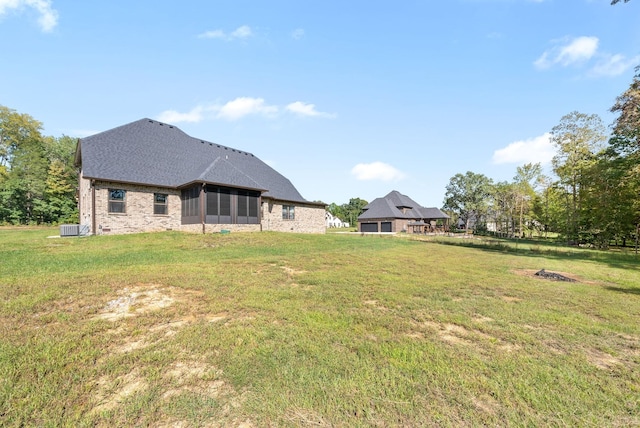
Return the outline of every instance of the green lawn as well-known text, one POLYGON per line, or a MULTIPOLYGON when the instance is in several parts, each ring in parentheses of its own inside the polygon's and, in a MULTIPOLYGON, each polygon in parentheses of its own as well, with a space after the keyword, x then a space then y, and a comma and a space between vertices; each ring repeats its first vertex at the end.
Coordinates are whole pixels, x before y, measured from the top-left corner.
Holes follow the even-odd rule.
POLYGON ((640 259, 633 254, 608 253, 493 240, 363 236, 356 234, 311 235, 262 233, 199 235, 167 233, 56 239, 57 229, 0 228, 0 426, 243 426, 472 426, 640 426, 640 259), (575 283, 544 280, 532 275, 542 268, 578 279, 575 283))

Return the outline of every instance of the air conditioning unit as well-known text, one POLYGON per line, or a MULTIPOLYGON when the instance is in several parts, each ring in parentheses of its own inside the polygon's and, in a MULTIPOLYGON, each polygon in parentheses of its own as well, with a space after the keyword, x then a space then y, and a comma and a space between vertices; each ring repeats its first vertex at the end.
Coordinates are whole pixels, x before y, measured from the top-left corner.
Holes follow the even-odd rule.
POLYGON ((80 225, 75 224, 73 225, 60 225, 60 235, 61 237, 72 236, 79 236, 79 229, 80 225))

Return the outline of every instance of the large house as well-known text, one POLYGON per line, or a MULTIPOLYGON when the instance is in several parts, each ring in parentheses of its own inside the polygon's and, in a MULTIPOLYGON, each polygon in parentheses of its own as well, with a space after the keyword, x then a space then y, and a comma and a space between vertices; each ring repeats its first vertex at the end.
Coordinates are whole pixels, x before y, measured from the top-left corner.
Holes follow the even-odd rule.
POLYGON ((429 208, 423 207, 407 196, 396 191, 392 191, 384 197, 375 199, 363 208, 364 212, 358 217, 358 231, 363 232, 394 232, 425 233, 438 232, 447 230, 450 217, 437 208, 429 208))
POLYGON ((80 139, 77 144, 75 163, 80 168, 79 181, 80 230, 89 234, 118 234, 151 231, 175 230, 205 233, 228 231, 280 231, 310 233, 325 233, 325 205, 305 200, 289 180, 252 154, 189 136, 175 126, 148 119, 144 119, 80 139))

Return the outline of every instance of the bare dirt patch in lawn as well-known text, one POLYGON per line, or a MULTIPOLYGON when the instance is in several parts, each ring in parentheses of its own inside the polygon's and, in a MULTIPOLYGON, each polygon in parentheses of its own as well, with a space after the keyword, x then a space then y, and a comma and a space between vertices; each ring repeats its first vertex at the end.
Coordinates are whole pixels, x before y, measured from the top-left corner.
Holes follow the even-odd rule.
POLYGON ((93 408, 93 412, 98 413, 105 411, 109 411, 114 409, 129 397, 146 389, 147 385, 146 381, 141 377, 137 370, 131 372, 112 379, 107 376, 102 376, 97 382, 97 390, 94 394, 94 401, 96 404, 93 408))
POLYGON ((500 407, 495 399, 487 395, 482 395, 484 396, 476 397, 472 398, 472 401, 475 407, 480 411, 489 415, 496 415, 498 412, 500 407))
MULTIPOLYGON (((152 345, 170 346, 172 338, 182 329, 198 322, 215 323, 222 326, 232 322, 247 322, 253 319, 254 314, 242 312, 237 314, 222 312, 209 314, 196 304, 205 297, 203 292, 156 284, 138 284, 119 290, 91 319, 108 321, 112 327, 107 331, 112 340, 98 364, 107 364, 111 356, 141 351, 152 345)), ((252 426, 251 421, 233 420, 234 409, 240 408, 245 400, 244 395, 239 393, 225 381, 221 370, 201 359, 184 356, 168 364, 161 377, 162 390, 161 395, 163 401, 181 400, 183 395, 208 397, 220 402, 222 408, 216 419, 207 426, 252 426)), ((150 389, 142 365, 125 375, 102 376, 96 380, 96 391, 94 395, 92 413, 97 415, 104 412, 115 411, 128 400, 150 389)), ((190 422, 171 419, 171 426, 189 426, 190 422)))
POLYGON ((477 347, 496 347, 503 352, 513 352, 519 349, 518 345, 508 343, 496 337, 476 329, 470 329, 460 325, 448 323, 440 323, 430 320, 420 322, 413 322, 415 329, 406 334, 407 338, 422 339, 429 336, 425 330, 435 333, 438 338, 443 341, 455 345, 459 345, 477 347))
POLYGON ((587 359, 590 363, 598 368, 605 370, 609 370, 613 368, 618 365, 622 365, 623 361, 605 352, 595 349, 587 349, 585 351, 587 359))
POLYGON ((383 305, 382 306, 378 300, 367 300, 362 303, 367 306, 383 312, 385 312, 389 311, 389 309, 383 305))
POLYGON ((206 395, 210 397, 215 398, 225 395, 234 395, 234 390, 230 387, 221 379, 222 371, 203 362, 199 361, 175 361, 164 374, 165 381, 174 385, 173 387, 166 390, 162 397, 166 399, 188 392, 206 395))
POLYGON ((105 305, 94 318, 113 321, 136 316, 171 306, 178 300, 184 300, 195 292, 174 287, 155 284, 137 284, 132 287, 125 287, 117 292, 117 297, 108 301, 105 305))
POLYGON ((308 271, 301 270, 297 270, 293 268, 291 268, 287 266, 282 266, 283 271, 291 278, 298 275, 304 274, 308 271))

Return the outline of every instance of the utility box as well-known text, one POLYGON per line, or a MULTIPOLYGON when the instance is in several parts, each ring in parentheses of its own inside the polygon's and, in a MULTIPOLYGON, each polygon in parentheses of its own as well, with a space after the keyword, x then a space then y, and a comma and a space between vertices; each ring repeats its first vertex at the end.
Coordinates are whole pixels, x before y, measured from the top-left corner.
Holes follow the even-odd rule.
POLYGON ((74 236, 79 236, 79 231, 80 225, 74 224, 75 225, 68 224, 66 225, 60 225, 60 235, 61 237, 74 236))

